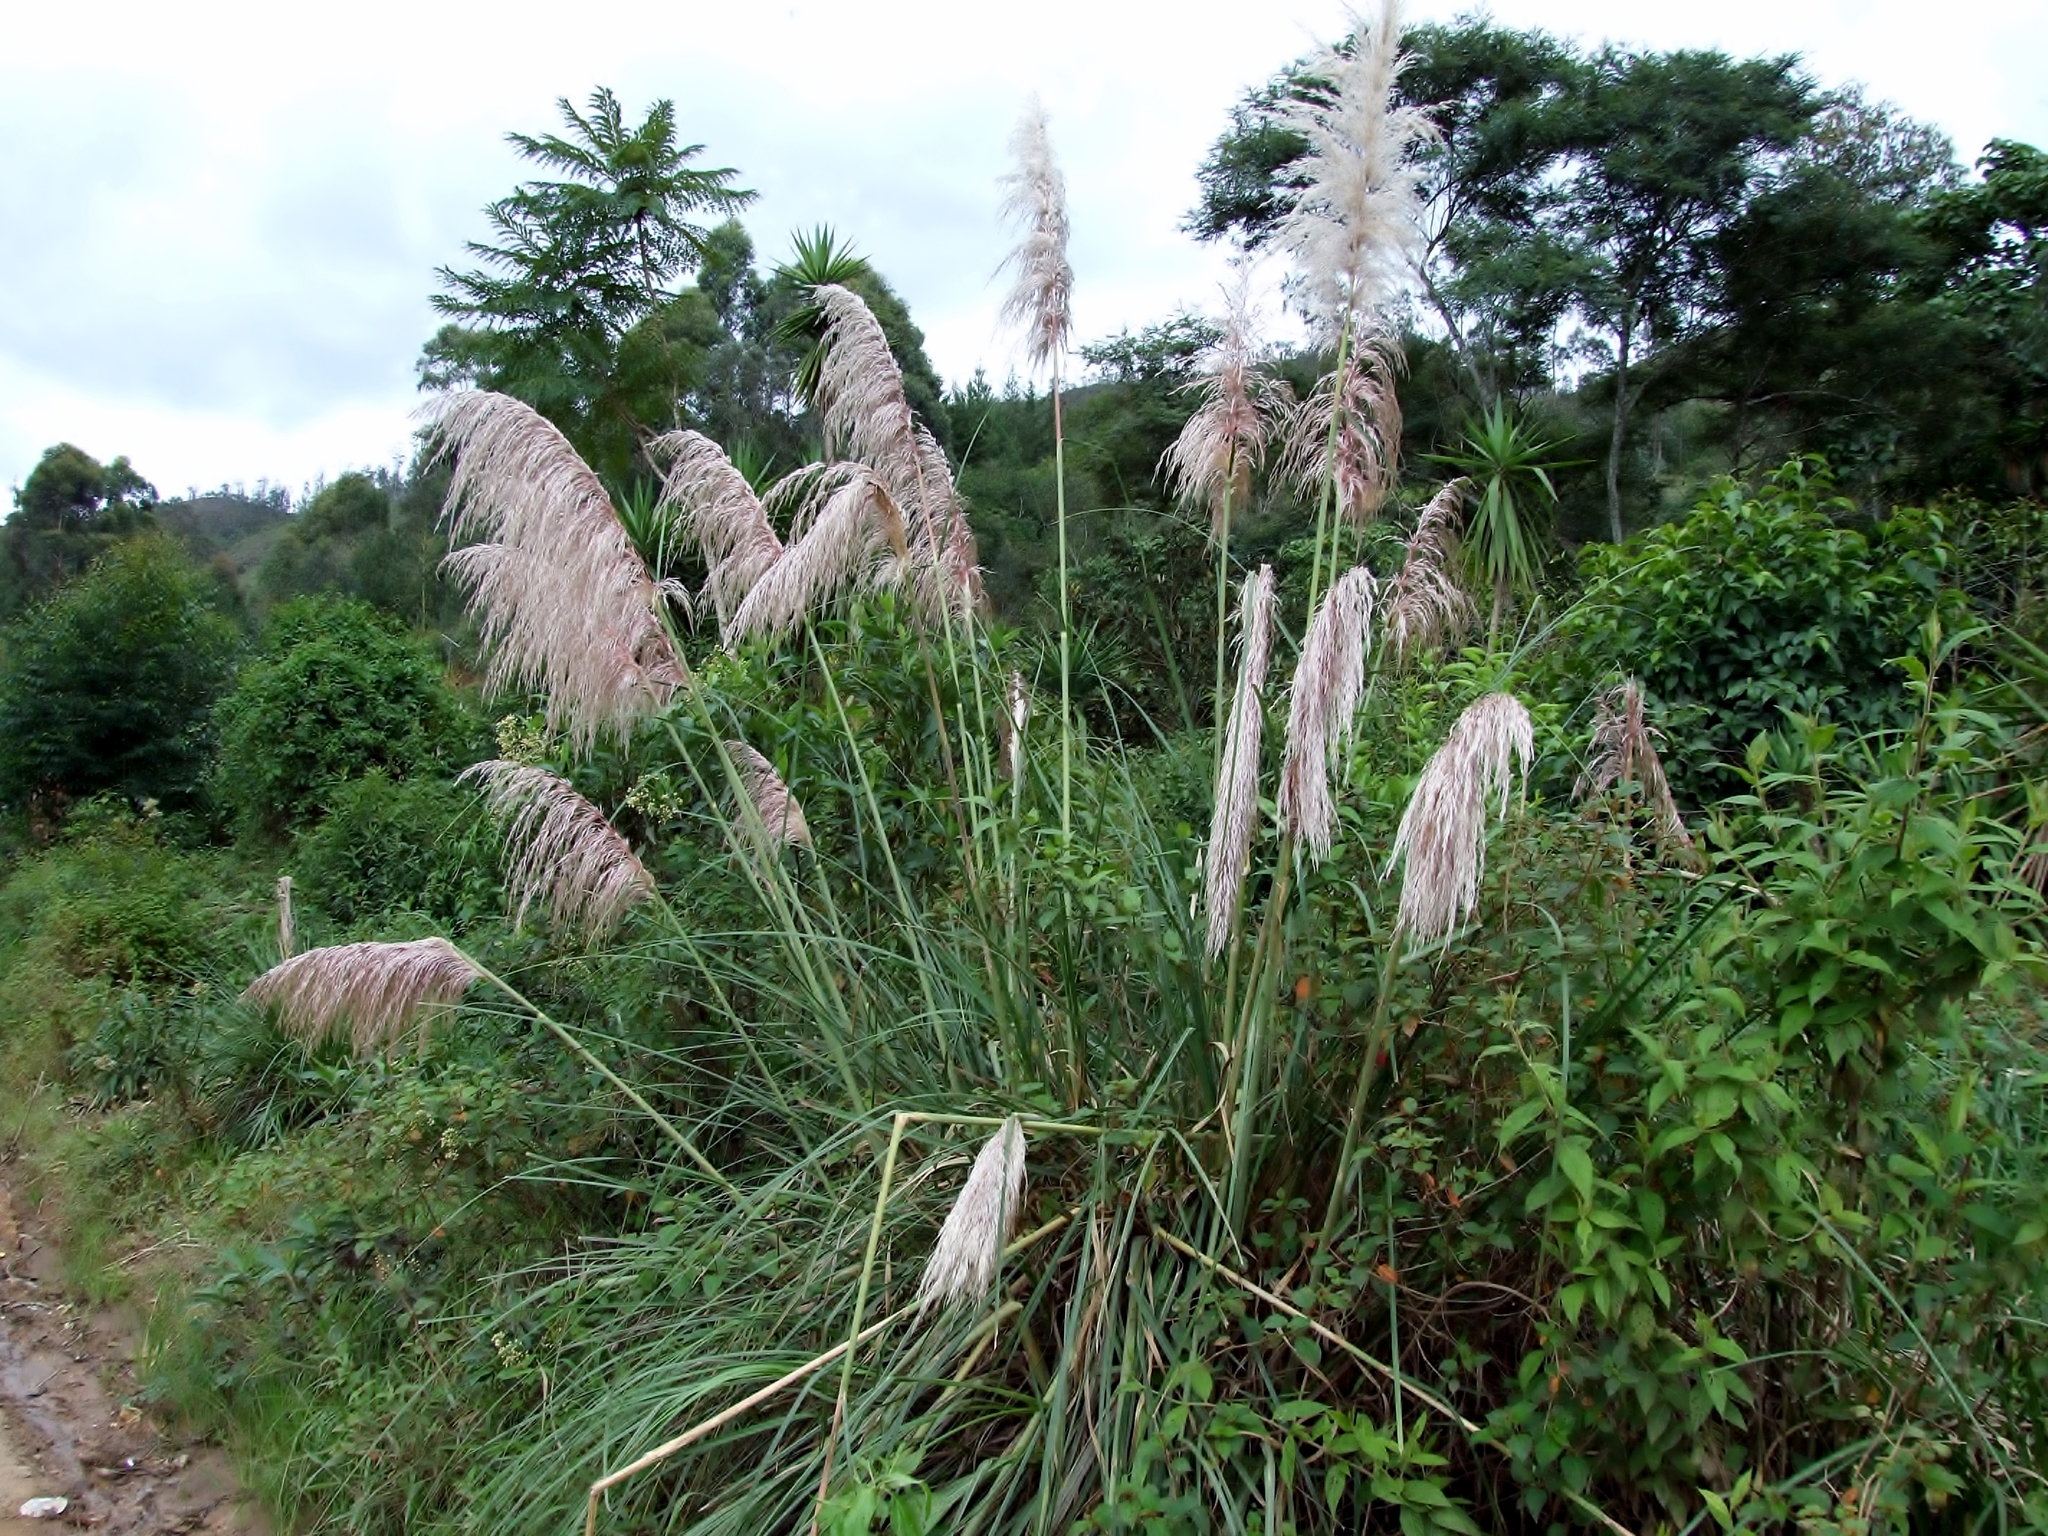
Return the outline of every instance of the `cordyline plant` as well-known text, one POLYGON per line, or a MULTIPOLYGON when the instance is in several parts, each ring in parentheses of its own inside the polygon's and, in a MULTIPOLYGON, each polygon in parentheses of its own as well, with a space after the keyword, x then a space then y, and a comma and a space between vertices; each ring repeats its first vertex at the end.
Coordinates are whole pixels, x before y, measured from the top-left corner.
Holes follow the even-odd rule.
MULTIPOLYGON (((1326 537, 1302 635, 1285 636, 1269 568, 1241 582, 1232 704, 1213 745, 1214 822, 1199 842, 1158 816, 1141 765, 1079 736, 1063 671, 1057 768, 1028 726, 1031 694, 983 616, 967 513, 860 298, 825 284, 815 398, 828 455, 758 497, 705 437, 671 436, 662 517, 702 558, 701 590, 671 598, 638 568, 596 481, 537 414, 499 397, 455 397, 435 418, 457 473, 450 515, 483 540, 458 554, 507 689, 542 688, 564 762, 475 770, 508 833, 508 895, 553 920, 543 972, 619 933, 610 963, 654 968, 685 1041, 638 1064, 441 939, 296 953, 250 988, 308 1035, 347 1024, 364 1051, 460 1019, 463 997, 494 990, 656 1124, 677 1155, 640 1171, 678 1214, 564 1260, 528 1300, 578 1316, 534 1395, 511 1388, 465 1447, 461 1526, 506 1530, 892 1531, 1649 1529, 1739 1509, 1758 1528, 1812 1488, 1904 1489, 1931 1466, 1966 1464, 1987 1504, 2020 1500, 2020 1410, 1987 1404, 1999 1378, 1976 1326, 2021 1305, 1989 1282, 1905 1347, 1875 1211, 1885 1150, 1925 1106, 1882 1074, 1932 975, 1956 998, 2007 953, 2019 842, 1955 819, 1967 858, 1925 860, 1977 760, 1923 752, 1868 801, 1815 777, 1797 800, 1732 812, 1714 871, 1675 870, 1617 847, 1627 830, 1551 810, 1529 786, 1570 749, 1503 667, 1446 654, 1474 616, 1454 558, 1464 485, 1429 501, 1395 571, 1344 564, 1326 537), (638 849, 574 784, 577 757, 603 738, 689 788, 679 824, 638 849), (1840 932, 1838 868, 1913 897, 1882 972, 1823 968, 1787 923, 1840 932), (1840 1054, 1784 1022, 1852 983, 1884 1028, 1829 1014, 1840 1054), (1869 1392, 1923 1395, 1876 1424, 1815 1411, 1869 1392), (1859 1172, 1830 1183, 1809 1151, 1861 1137, 1859 1172)), ((1328 58, 1331 97, 1304 120, 1317 161, 1291 235, 1339 359, 1322 436, 1322 510, 1355 519, 1393 490, 1382 427, 1393 376, 1368 324, 1402 258, 1423 118, 1393 105, 1400 27, 1389 10, 1328 58)), ((1065 211, 1039 117, 1020 132, 1018 314, 1037 356, 1055 365, 1066 334, 1065 211)), ((1607 702, 1589 783, 1656 793, 1640 695, 1607 702)), ((1192 493, 1230 498, 1257 434, 1214 422, 1178 461, 1192 493)))

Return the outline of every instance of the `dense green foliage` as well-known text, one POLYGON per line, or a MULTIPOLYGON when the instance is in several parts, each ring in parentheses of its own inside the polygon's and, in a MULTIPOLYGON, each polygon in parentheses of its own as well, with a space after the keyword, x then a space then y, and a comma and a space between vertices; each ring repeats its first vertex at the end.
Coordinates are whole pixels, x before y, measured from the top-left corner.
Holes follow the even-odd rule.
POLYGON ((82 571, 112 544, 150 527, 157 493, 122 456, 105 466, 68 442, 48 448, 15 495, 15 510, 0 538, 6 562, 0 581, 0 616, 12 617, 82 571))
POLYGON ((476 756, 479 727, 428 654, 391 621, 358 601, 317 597, 286 604, 270 618, 261 655, 245 667, 216 712, 221 754, 215 782, 222 806, 247 828, 275 835, 319 819, 337 788, 375 769, 394 777, 459 769, 476 756))
POLYGON ((20 618, 7 633, 4 665, 0 665, 0 799, 16 810, 37 798, 57 804, 104 790, 176 804, 189 803, 210 754, 210 707, 229 679, 239 639, 233 626, 210 607, 208 586, 169 541, 149 537, 117 544, 81 578, 20 618))

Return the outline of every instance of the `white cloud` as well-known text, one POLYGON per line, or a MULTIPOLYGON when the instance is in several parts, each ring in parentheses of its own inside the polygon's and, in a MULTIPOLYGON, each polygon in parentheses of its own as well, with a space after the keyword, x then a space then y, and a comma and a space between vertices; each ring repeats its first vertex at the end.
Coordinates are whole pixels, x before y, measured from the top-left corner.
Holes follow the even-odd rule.
MULTIPOLYGON (((18 483, 45 444, 67 438, 104 457, 124 451, 165 490, 263 477, 292 484, 404 451, 418 344, 432 331, 432 272, 483 231, 479 208, 522 174, 503 132, 552 127, 554 98, 612 84, 635 109, 656 95, 675 98, 684 132, 764 194, 748 220, 766 257, 781 255, 790 229, 828 221, 868 253, 908 297, 941 370, 957 380, 983 361, 1001 378, 1013 354, 992 328, 1006 234, 993 220, 1008 128, 1029 91, 1043 94, 1069 177, 1076 231, 1077 329, 1092 337, 1212 300, 1223 259, 1176 230, 1194 197, 1194 170, 1238 93, 1343 24, 1336 0, 1257 6, 1200 0, 1044 0, 1029 10, 913 0, 755 6, 604 0, 578 7, 371 0, 347 8, 77 0, 10 16, 0 89, 0 482, 18 483)), ((1824 81, 1852 78, 1951 131, 1967 157, 1993 134, 2048 142, 2048 9, 2031 0, 1957 0, 1934 27, 1906 0, 1726 0, 1718 7, 1643 6, 1639 0, 1494 0, 1495 19, 1585 37, 1752 53, 1802 51, 1824 81)), ((1457 0, 1438 0, 1415 13, 1447 18, 1457 0)))

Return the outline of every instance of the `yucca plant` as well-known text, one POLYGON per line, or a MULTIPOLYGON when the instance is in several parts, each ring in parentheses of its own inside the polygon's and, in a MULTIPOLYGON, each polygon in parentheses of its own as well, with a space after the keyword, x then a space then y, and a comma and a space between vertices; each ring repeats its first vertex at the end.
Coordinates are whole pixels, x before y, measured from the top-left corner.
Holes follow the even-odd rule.
POLYGON ((1454 447, 1433 457, 1472 483, 1476 499, 1464 528, 1464 548, 1475 575, 1492 593, 1488 643, 1496 645, 1509 602, 1515 594, 1534 594, 1540 577, 1550 514, 1558 498, 1550 473, 1573 463, 1552 457, 1557 444, 1536 434, 1498 399, 1468 425, 1454 447))

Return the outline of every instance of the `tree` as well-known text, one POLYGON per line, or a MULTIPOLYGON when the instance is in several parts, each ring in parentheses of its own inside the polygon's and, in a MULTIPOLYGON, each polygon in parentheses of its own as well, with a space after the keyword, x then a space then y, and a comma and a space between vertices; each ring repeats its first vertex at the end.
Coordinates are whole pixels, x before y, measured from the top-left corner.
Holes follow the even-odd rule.
POLYGON ((657 101, 637 128, 627 128, 618 98, 601 88, 581 114, 565 99, 559 103, 568 135, 507 135, 525 158, 565 178, 527 182, 486 209, 496 242, 471 242, 468 249, 483 265, 463 272, 442 267, 435 307, 454 321, 429 342, 421 363, 422 386, 439 389, 464 382, 504 390, 527 400, 557 423, 597 467, 621 477, 630 470, 641 430, 675 425, 675 402, 690 389, 695 361, 721 334, 717 315, 699 291, 675 286, 712 251, 711 232, 692 220, 697 213, 735 213, 756 195, 735 185, 736 171, 692 166, 704 146, 678 144, 673 101, 657 101))
POLYGON ((157 492, 122 456, 105 466, 74 445, 63 442, 46 450, 15 496, 15 513, 7 521, 3 539, 7 562, 3 612, 15 614, 83 571, 114 543, 152 525, 157 492))
POLYGON ((64 801, 107 790, 173 804, 188 802, 201 779, 210 748, 209 711, 228 679, 239 638, 233 625, 206 603, 208 584, 168 538, 152 535, 130 539, 101 556, 82 577, 24 616, 8 631, 5 664, 0 666, 0 797, 16 808, 38 795, 64 801))
POLYGON ((1791 57, 1737 62, 1715 52, 1635 53, 1609 48, 1600 55, 1576 100, 1567 175, 1541 202, 1538 222, 1567 258, 1561 273, 1573 315, 1595 356, 1605 363, 1612 396, 1606 481, 1610 533, 1618 544, 1624 537, 1619 475, 1630 417, 1648 382, 1646 368, 1656 351, 1692 340, 1714 321, 1718 279, 1714 259, 1719 235, 1742 215, 1769 162, 1796 145, 1818 107, 1812 88, 1791 57))

